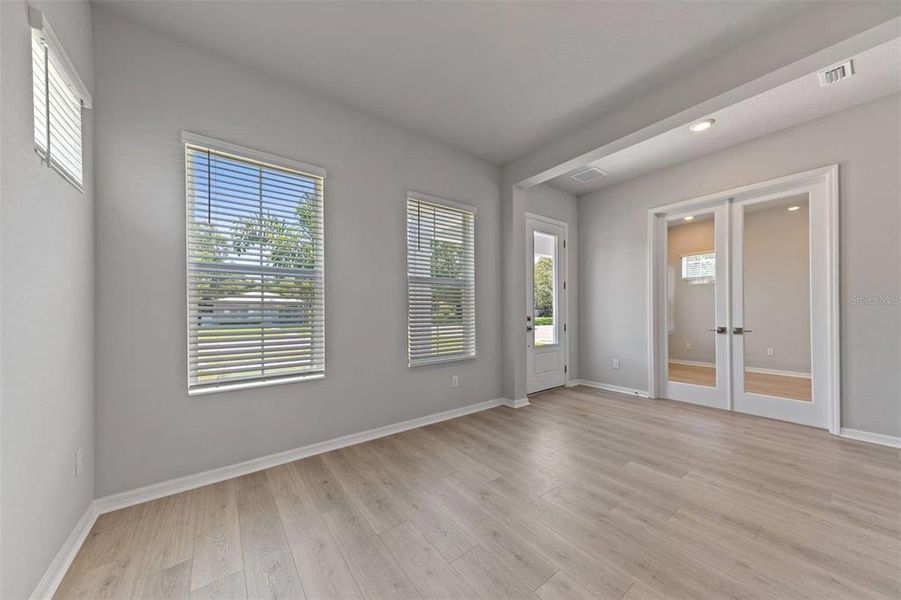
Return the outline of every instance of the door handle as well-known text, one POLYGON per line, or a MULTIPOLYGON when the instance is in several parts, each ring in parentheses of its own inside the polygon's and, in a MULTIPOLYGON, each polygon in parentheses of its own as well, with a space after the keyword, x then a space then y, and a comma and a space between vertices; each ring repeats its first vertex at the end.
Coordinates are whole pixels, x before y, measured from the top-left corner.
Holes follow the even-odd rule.
POLYGON ((532 325, 527 325, 526 327, 526 331, 528 332, 533 331, 533 329, 532 325))
POLYGON ((752 331, 753 330, 749 330, 742 328, 744 327, 734 327, 732 333, 735 335, 742 335, 745 333, 751 333, 752 331))
POLYGON ((709 329, 710 332, 714 332, 718 334, 726 334, 728 330, 727 327, 723 326, 719 326, 714 329, 709 329))

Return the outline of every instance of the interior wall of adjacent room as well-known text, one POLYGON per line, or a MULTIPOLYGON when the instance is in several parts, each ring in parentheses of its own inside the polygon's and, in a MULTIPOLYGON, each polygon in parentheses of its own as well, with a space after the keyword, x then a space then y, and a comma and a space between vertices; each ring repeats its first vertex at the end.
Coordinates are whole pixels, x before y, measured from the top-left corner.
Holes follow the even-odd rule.
POLYGON ((901 435, 901 406, 896 399, 901 383, 901 313, 897 299, 901 293, 901 202, 901 179, 898 174, 901 117, 901 95, 894 94, 842 112, 769 135, 580 197, 579 204, 580 257, 591 257, 581 263, 581 378, 646 390, 648 378, 647 317, 647 214, 652 207, 835 163, 840 164, 840 275, 842 423, 844 427, 896 436, 901 435), (612 358, 620 358, 620 370, 612 369, 612 358))
POLYGON ((744 216, 743 247, 743 274, 744 326, 752 332, 744 337, 745 367, 809 374, 811 366, 809 216, 808 204, 806 198, 797 200, 798 211, 788 211, 784 203, 755 210, 747 210, 744 216), (768 349, 774 350, 772 355, 767 354, 768 349))
MULTIPOLYGON (((42 165, 34 150, 30 28, 26 2, 0 2, 2 97, 0 112, 2 155, 0 203, 0 373, 2 489, 0 572, 2 598, 27 598, 94 497, 94 294, 92 138, 92 111, 83 111, 85 193, 79 192, 57 172, 42 165), (75 451, 83 448, 83 472, 75 478, 75 451)), ((89 90, 93 84, 91 9, 87 2, 29 2, 44 12, 89 90)))
POLYGON ((97 89, 97 358, 98 496, 105 495, 501 396, 499 328, 500 311, 499 168, 461 152, 342 107, 125 20, 98 6, 94 18, 97 89), (184 152, 178 136, 184 129, 327 168, 325 211, 327 374, 322 380, 189 397, 186 385, 184 152), (405 191, 414 190, 476 206, 476 290, 478 358, 472 360, 408 369, 406 347, 405 191), (459 387, 450 387, 454 374, 459 375, 459 387))
POLYGON ((573 195, 546 184, 542 184, 526 190, 525 208, 527 212, 557 220, 567 224, 567 257, 569 261, 567 272, 567 309, 566 322, 567 326, 568 374, 570 380, 578 379, 579 375, 579 302, 578 211, 578 199, 573 195))
POLYGON ((667 277, 673 277, 673 309, 667 311, 668 318, 672 316, 672 322, 668 322, 668 355, 670 359, 711 364, 715 363, 715 336, 708 331, 715 326, 715 285, 712 280, 701 283, 693 282, 682 277, 681 270, 681 256, 714 251, 714 220, 708 219, 683 224, 679 223, 669 227, 667 234, 667 277))

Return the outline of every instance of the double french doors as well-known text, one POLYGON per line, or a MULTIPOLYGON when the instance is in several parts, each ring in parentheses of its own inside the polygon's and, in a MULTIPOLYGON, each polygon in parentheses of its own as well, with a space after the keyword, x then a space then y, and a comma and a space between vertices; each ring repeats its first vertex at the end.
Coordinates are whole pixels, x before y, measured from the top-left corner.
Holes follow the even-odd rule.
POLYGON ((749 193, 687 205, 656 215, 656 269, 657 345, 655 367, 659 382, 657 396, 832 429, 837 362, 833 355, 835 321, 830 294, 834 284, 830 234, 832 209, 825 186, 816 182, 780 191, 749 193))

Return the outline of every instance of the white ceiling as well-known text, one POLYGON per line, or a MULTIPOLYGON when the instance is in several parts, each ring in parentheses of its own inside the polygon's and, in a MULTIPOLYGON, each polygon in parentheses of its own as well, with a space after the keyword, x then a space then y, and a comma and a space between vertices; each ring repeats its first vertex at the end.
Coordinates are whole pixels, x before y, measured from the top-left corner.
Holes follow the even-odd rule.
POLYGON ((566 174, 548 181, 551 185, 577 195, 584 194, 664 167, 682 162, 783 129, 832 114, 887 95, 901 91, 901 37, 852 56, 855 74, 850 78, 824 88, 820 86, 815 72, 708 115, 716 120, 715 126, 702 133, 691 132, 686 124, 589 163, 608 173, 606 177, 587 183, 581 183, 566 174))
POLYGON ((259 1, 194 2, 106 1, 97 2, 125 17, 338 102, 457 147, 495 163, 504 164, 600 115, 748 40, 776 24, 816 8, 815 3, 784 1, 697 2, 672 0, 656 2, 281 2, 259 1))

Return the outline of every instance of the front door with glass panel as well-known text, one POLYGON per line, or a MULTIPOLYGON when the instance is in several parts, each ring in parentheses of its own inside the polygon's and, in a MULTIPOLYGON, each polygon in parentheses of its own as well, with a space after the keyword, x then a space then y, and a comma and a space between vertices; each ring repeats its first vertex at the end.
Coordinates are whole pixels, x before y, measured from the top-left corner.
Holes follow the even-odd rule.
POLYGON ((728 408, 729 404, 727 275, 727 211, 725 205, 689 213, 668 215, 661 223, 661 236, 665 241, 664 288, 665 296, 665 342, 666 364, 665 397, 718 408, 728 408))
POLYGON ((537 217, 528 217, 526 223, 527 247, 527 301, 531 311, 527 316, 527 392, 532 393, 564 385, 566 381, 564 306, 564 250, 565 230, 562 225, 537 217))

